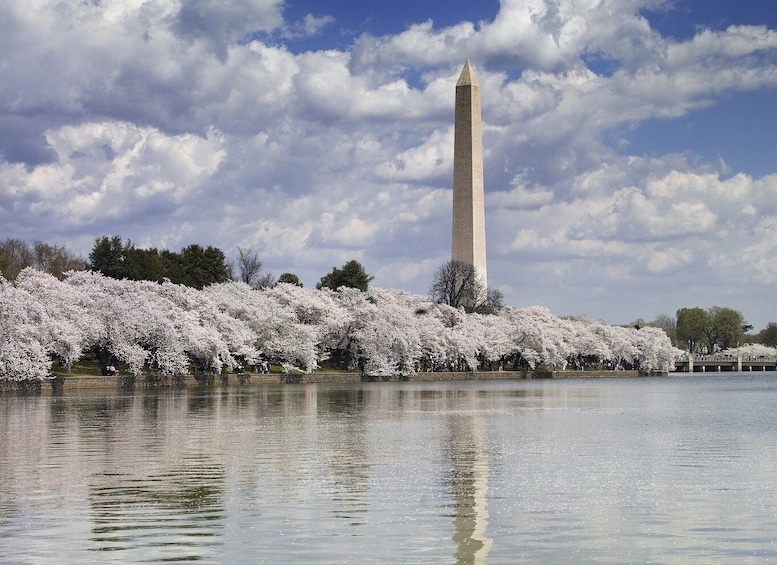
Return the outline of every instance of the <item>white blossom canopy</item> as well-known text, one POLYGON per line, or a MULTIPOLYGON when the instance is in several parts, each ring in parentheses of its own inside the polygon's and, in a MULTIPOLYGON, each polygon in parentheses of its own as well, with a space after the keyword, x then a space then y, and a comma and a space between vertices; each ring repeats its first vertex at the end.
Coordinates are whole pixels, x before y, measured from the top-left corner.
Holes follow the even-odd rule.
POLYGON ((309 372, 317 370, 334 352, 346 352, 364 374, 376 377, 404 376, 442 366, 459 370, 474 370, 484 363, 565 368, 572 359, 627 364, 647 370, 668 370, 678 353, 662 330, 648 326, 640 329, 611 326, 589 319, 560 319, 544 307, 505 308, 497 315, 472 314, 430 301, 427 297, 386 289, 372 289, 367 293, 348 288, 314 290, 283 283, 269 289, 254 289, 243 283, 229 282, 199 290, 166 282, 162 284, 111 279, 94 272, 71 272, 63 281, 28 268, 20 273, 15 286, 0 278, 0 380, 40 380, 49 377, 54 361, 68 369, 88 352, 103 351, 134 376, 152 367, 166 374, 184 374, 203 362, 216 372, 266 360, 309 372))

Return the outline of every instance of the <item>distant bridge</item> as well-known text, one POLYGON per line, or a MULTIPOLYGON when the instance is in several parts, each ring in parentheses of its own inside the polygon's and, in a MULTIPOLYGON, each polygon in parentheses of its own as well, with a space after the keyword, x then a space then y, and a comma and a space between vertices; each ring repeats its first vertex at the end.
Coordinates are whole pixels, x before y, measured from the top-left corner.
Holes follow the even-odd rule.
POLYGON ((688 358, 675 360, 675 372, 722 372, 777 371, 777 357, 755 356, 736 356, 720 354, 710 355, 688 356, 688 358))

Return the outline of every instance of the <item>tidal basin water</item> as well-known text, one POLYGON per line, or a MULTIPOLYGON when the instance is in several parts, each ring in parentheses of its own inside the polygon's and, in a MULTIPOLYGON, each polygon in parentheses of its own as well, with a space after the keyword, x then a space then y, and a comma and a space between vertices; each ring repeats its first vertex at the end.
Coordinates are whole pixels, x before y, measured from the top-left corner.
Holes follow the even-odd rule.
POLYGON ((148 563, 172 561, 214 563, 777 563, 777 376, 773 373, 732 374, 641 379, 598 379, 539 381, 267 386, 29 396, 0 395, 0 563, 148 563))

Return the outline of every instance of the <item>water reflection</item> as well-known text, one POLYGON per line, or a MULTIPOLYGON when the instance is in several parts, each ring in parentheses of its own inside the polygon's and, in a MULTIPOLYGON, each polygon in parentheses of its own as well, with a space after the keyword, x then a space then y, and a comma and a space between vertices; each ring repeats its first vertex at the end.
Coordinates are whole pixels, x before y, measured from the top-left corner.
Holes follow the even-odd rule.
POLYGON ((318 452, 322 470, 322 496, 332 502, 328 514, 352 527, 365 525, 368 507, 367 497, 371 487, 372 467, 369 446, 365 441, 367 422, 361 409, 357 408, 361 403, 361 399, 348 395, 344 397, 338 395, 330 399, 327 408, 331 411, 332 417, 325 426, 319 426, 319 444, 328 447, 318 452))
POLYGON ((452 471, 449 478, 455 498, 454 534, 453 539, 456 544, 456 563, 461 565, 485 563, 493 541, 485 535, 488 523, 487 486, 489 471, 489 460, 484 417, 480 415, 462 418, 460 417, 449 419, 449 437, 447 453, 451 459, 452 471))
POLYGON ((188 409, 190 414, 200 416, 207 416, 211 414, 216 404, 216 396, 212 391, 204 390, 199 390, 188 397, 188 409))
POLYGON ((649 562, 683 563, 702 555, 716 562, 777 562, 772 533, 777 530, 777 443, 776 386, 764 376, 740 381, 724 378, 493 383, 368 383, 360 385, 268 386, 48 396, 0 396, 0 560, 23 563, 208 561, 238 563, 422 562, 426 563, 649 562))
POLYGON ((220 546, 226 511, 224 498, 225 480, 225 468, 206 456, 186 457, 179 465, 144 475, 112 473, 108 472, 94 475, 89 486, 89 501, 92 512, 92 530, 90 551, 141 551, 147 556, 160 561, 196 561, 211 553, 208 549, 220 546))

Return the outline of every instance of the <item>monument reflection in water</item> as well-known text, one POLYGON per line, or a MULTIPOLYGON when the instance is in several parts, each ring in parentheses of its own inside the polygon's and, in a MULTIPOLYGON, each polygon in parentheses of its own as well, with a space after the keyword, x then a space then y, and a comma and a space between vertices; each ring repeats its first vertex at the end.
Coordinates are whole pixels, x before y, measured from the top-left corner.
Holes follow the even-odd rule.
POLYGON ((161 562, 166 561, 230 563, 368 562, 391 563, 719 562, 758 563, 777 560, 772 536, 777 529, 777 444, 776 385, 767 375, 730 375, 652 379, 438 383, 374 383, 358 385, 300 385, 62 396, 0 395, 0 562, 23 563, 161 562))
POLYGON ((484 563, 492 544, 492 540, 486 536, 488 520, 487 491, 489 470, 488 465, 488 451, 484 418, 481 414, 466 418, 458 418, 450 422, 450 438, 447 450, 451 458, 452 468, 451 483, 456 500, 454 524, 455 532, 453 539, 457 543, 456 563, 484 563))

